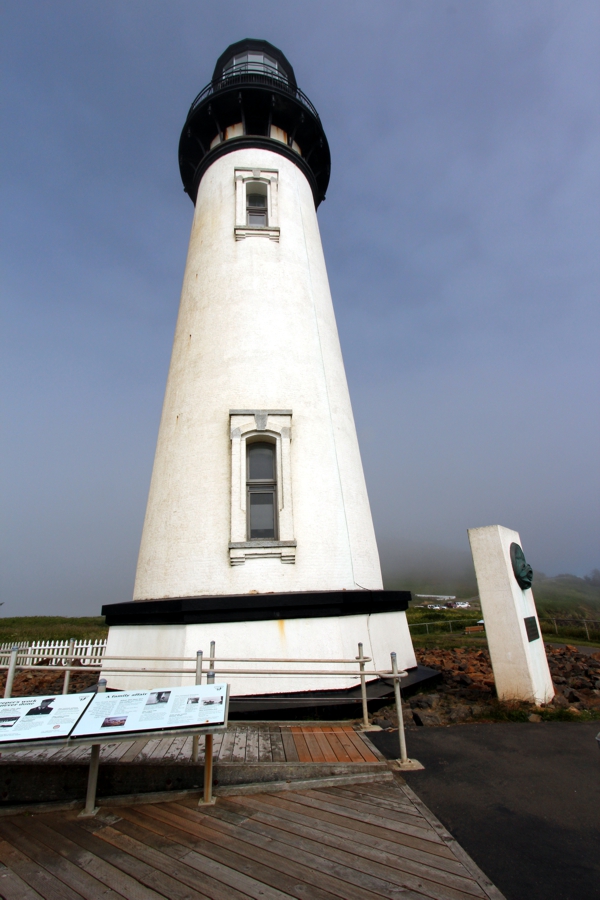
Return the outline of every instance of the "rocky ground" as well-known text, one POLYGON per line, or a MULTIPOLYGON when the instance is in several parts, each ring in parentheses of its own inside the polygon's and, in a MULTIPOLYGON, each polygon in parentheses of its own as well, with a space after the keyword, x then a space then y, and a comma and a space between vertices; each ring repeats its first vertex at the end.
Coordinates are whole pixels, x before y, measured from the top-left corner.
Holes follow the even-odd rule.
MULTIPOLYGON (((547 718, 563 717, 574 718, 600 713, 600 650, 589 655, 568 644, 564 649, 546 644, 546 652, 556 692, 553 702, 540 708, 531 704, 515 702, 500 703, 496 697, 495 684, 488 651, 462 648, 442 649, 416 649, 418 663, 441 671, 441 679, 434 687, 410 697, 403 703, 405 724, 428 725, 445 725, 470 721, 527 720, 535 722, 547 718)), ((395 706, 388 706, 379 711, 373 718, 373 723, 385 728, 398 726, 395 706)))
MULTIPOLYGON (((16 697, 25 696, 39 696, 43 694, 53 695, 62 693, 65 674, 63 667, 57 667, 53 670, 44 669, 38 672, 30 670, 15 673, 11 695, 16 697)), ((80 692, 93 685, 97 684, 98 678, 98 670, 80 673, 72 672, 70 681, 69 692, 74 693, 80 692)), ((0 696, 3 696, 6 682, 6 669, 0 675, 0 696)), ((40 660, 40 665, 47 665, 50 660, 40 660)), ((78 665, 79 661, 75 660, 73 664, 78 665)))

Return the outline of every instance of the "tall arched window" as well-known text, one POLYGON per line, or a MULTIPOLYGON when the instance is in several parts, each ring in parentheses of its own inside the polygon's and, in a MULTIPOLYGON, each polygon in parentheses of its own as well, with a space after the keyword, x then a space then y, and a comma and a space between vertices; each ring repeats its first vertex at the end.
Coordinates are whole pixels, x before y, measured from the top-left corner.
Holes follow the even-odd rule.
POLYGON ((276 449, 275 444, 263 441, 247 443, 247 540, 266 539, 277 540, 277 502, 276 465, 276 449))
POLYGON ((259 226, 266 227, 268 224, 268 209, 267 184, 260 182, 249 182, 246 187, 246 200, 247 220, 246 224, 249 226, 259 226))

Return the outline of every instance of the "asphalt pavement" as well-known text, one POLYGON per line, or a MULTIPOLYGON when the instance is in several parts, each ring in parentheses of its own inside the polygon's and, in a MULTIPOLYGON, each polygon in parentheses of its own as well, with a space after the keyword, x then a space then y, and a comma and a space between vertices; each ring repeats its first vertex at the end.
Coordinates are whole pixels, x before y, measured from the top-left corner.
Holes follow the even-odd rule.
MULTIPOLYGON (((418 759, 425 767, 425 771, 405 773, 405 780, 509 900, 600 900, 600 749, 595 738, 600 731, 600 721, 579 723, 562 722, 475 724, 407 729, 408 756, 418 759)), ((389 759, 398 757, 398 732, 371 732, 368 737, 389 759)))

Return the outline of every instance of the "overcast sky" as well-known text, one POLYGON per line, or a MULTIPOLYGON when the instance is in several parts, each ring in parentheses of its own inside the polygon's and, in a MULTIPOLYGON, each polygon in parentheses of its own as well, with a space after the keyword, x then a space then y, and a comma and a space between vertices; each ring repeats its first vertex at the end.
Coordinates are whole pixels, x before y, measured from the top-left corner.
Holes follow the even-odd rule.
POLYGON ((189 104, 211 77, 215 61, 228 44, 246 37, 263 37, 280 47, 293 64, 299 84, 318 108, 332 148, 332 178, 319 218, 379 545, 387 576, 468 553, 466 528, 498 523, 519 530, 528 561, 539 571, 584 574, 598 566, 598 363, 600 92, 600 4, 595 0, 485 0, 253 1, 11 2, 0 2, 2 380, 3 384, 3 614, 98 614, 102 603, 130 600, 193 211, 179 179, 176 149, 189 104))

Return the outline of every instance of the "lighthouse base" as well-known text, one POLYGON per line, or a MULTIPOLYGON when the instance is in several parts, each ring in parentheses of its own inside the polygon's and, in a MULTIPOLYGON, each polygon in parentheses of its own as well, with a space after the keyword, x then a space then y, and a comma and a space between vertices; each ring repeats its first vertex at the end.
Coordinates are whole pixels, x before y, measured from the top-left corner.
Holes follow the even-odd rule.
POLYGON ((197 651, 202 650, 207 661, 211 642, 216 644, 216 679, 230 683, 232 697, 346 690, 358 685, 357 667, 347 676, 305 675, 296 673, 303 670, 338 671, 347 668, 342 663, 295 662, 291 660, 351 660, 357 658, 358 642, 363 644, 364 654, 372 660, 365 665, 366 677, 375 680, 374 671, 390 670, 390 653, 396 651, 399 669, 414 669, 417 665, 405 613, 411 593, 396 591, 330 591, 294 593, 185 598, 124 603, 102 607, 109 629, 105 677, 109 688, 125 690, 192 684, 195 675, 169 674, 169 669, 193 669, 197 651), (113 675, 109 670, 118 666, 138 671, 113 675), (246 674, 219 673, 225 669, 246 670, 246 674), (273 670, 280 674, 252 674, 259 669, 273 670), (144 674, 142 669, 162 669, 161 674, 144 674), (166 657, 177 658, 165 663, 158 661, 166 657), (270 662, 244 662, 251 659, 270 662), (134 661, 132 657, 147 658, 134 661))

